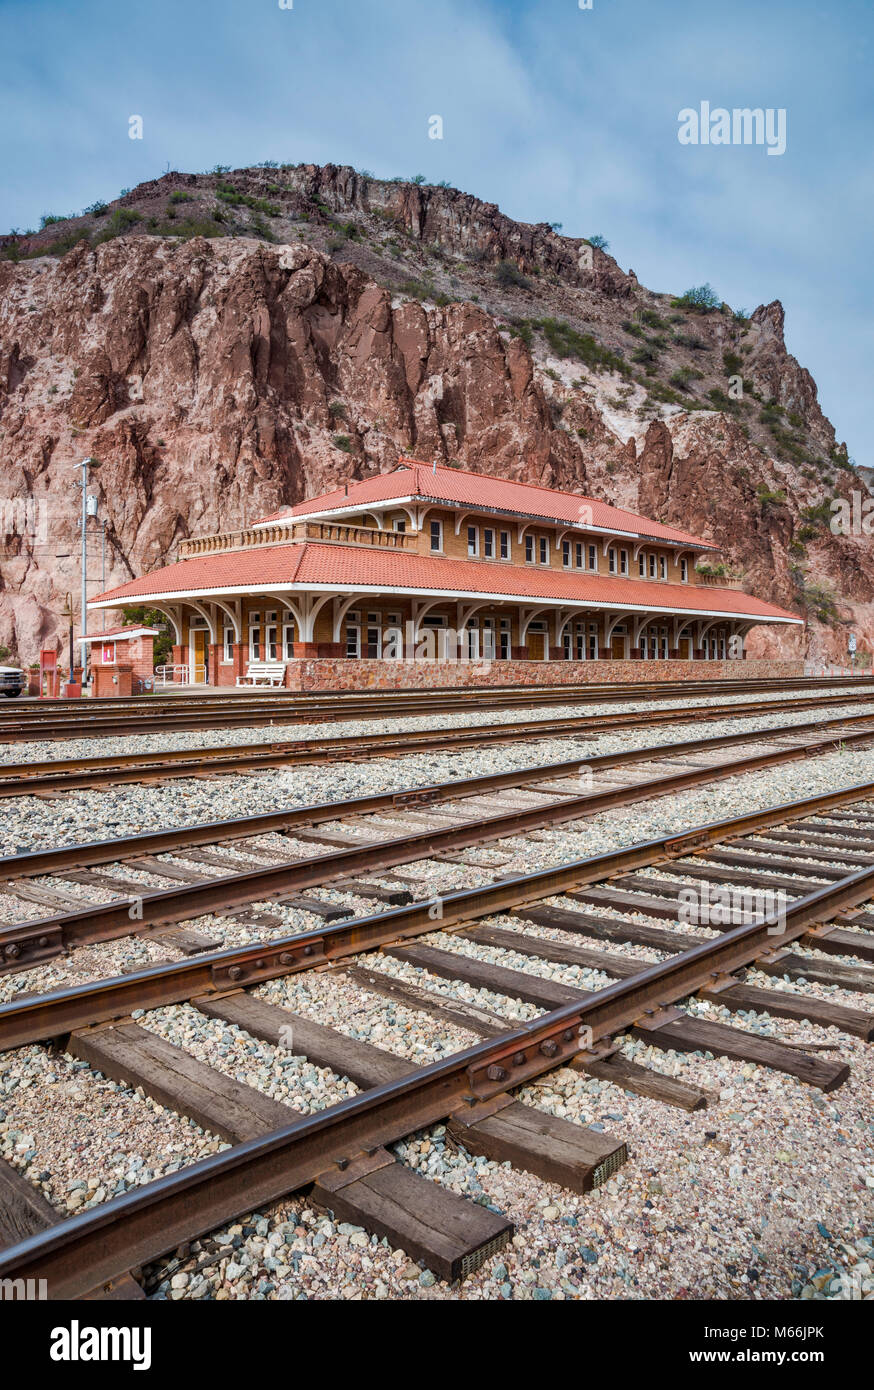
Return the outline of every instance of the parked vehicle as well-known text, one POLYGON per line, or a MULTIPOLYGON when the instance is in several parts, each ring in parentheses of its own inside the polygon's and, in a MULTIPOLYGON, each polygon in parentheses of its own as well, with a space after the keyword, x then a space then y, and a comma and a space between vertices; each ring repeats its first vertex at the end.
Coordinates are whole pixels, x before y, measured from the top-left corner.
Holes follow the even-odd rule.
POLYGON ((17 697, 28 688, 28 679, 25 672, 17 668, 5 666, 0 666, 0 693, 9 698, 17 697))

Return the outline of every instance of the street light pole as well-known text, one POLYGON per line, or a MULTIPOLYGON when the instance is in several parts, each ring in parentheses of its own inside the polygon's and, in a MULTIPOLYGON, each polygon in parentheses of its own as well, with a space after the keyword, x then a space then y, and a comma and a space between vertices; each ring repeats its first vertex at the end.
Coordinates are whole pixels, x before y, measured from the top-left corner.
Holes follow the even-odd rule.
MULTIPOLYGON (((83 470, 79 484, 82 489, 81 534, 81 638, 85 638, 87 634, 87 521, 89 514, 96 514, 97 499, 88 499, 88 475, 89 465, 97 466, 97 460, 90 456, 74 466, 83 470), (93 508, 88 504, 93 502, 93 508)), ((80 644, 80 660, 84 678, 88 657, 88 644, 83 640, 80 644)))

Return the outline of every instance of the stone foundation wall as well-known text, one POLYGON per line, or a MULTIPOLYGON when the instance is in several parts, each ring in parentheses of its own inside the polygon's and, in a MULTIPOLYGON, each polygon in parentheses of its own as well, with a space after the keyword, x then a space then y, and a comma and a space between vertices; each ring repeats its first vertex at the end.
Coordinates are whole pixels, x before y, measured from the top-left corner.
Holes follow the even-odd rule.
POLYGON ((397 661, 358 659, 304 658, 287 663, 285 688, 306 691, 312 690, 425 689, 464 687, 585 685, 590 684, 630 684, 659 681, 743 680, 796 678, 804 676, 804 660, 725 660, 701 661, 677 660, 655 661, 644 660, 544 661, 517 660, 488 662, 397 661))

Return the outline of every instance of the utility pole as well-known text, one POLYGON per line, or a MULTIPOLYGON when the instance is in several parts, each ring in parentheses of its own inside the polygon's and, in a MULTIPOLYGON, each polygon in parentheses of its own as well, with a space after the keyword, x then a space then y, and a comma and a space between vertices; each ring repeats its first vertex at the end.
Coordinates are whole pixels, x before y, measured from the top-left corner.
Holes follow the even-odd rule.
MULTIPOLYGON (((81 531, 81 638, 87 636, 87 520, 89 515, 96 515, 97 505, 97 497, 90 498, 88 494, 88 475, 89 465, 97 467, 97 460, 89 456, 76 465, 82 472, 79 484, 82 490, 81 531)), ((88 659, 88 644, 83 640, 80 644, 80 661, 84 677, 88 659)))

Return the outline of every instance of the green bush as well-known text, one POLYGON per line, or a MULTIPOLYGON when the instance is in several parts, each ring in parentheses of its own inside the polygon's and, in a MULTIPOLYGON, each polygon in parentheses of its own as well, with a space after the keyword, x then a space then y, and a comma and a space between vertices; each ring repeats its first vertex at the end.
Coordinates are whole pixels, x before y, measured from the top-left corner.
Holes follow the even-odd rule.
POLYGON ((333 435, 332 441, 336 448, 344 452, 349 453, 353 451, 352 439, 348 435, 342 434, 333 435))
POLYGON ((619 356, 600 345, 592 335, 578 333, 566 322, 548 318, 534 324, 542 330, 550 348, 560 358, 575 357, 597 371, 615 371, 625 374, 629 373, 627 365, 619 356))
POLYGON ((531 282, 522 272, 516 264, 508 260, 500 260, 495 271, 495 277, 499 285, 503 288, 515 287, 529 289, 531 288, 531 282))
POLYGON ((672 302, 672 306, 706 313, 720 307, 722 302, 719 296, 708 282, 703 285, 687 289, 682 296, 672 302))

